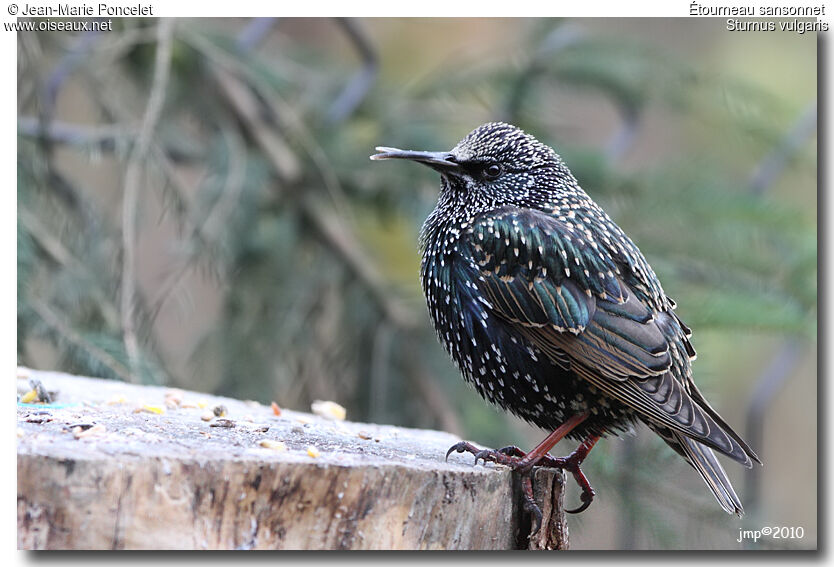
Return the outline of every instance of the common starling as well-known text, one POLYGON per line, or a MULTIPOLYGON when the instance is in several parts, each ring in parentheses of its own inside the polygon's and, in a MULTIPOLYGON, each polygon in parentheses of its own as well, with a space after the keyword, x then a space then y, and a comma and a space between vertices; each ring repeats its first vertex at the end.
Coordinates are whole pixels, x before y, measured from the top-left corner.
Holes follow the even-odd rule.
POLYGON ((589 506, 595 494, 579 466, 600 437, 630 431, 637 421, 645 423, 698 471, 726 512, 742 515, 742 505, 711 448, 749 467, 759 458, 707 402, 692 380, 691 361, 695 359, 690 330, 675 313, 675 302, 666 295, 654 271, 636 245, 585 192, 557 153, 515 126, 496 122, 479 126, 448 152, 407 151, 379 146, 371 159, 406 159, 424 164, 441 173, 441 189, 436 207, 427 218, 420 233, 422 286, 435 332, 465 378, 487 400, 552 433, 528 454, 515 447, 482 451, 463 441, 448 451, 471 452, 478 458, 506 464, 521 473, 527 509, 540 519, 541 514, 532 497, 531 470, 536 465, 556 466, 572 473, 582 489, 580 512, 589 506), (577 450, 566 457, 554 458, 547 453, 563 436, 582 441, 577 450))

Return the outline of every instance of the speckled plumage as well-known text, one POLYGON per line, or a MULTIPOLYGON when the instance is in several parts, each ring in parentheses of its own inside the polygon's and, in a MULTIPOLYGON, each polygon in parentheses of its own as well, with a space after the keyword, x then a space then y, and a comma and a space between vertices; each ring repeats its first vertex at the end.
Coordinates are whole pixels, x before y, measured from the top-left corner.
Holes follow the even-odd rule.
POLYGON ((474 130, 449 152, 426 154, 384 148, 377 158, 396 157, 417 160, 442 172, 438 204, 424 223, 419 239, 422 253, 421 279, 434 329, 466 380, 489 401, 544 429, 554 430, 574 415, 588 411, 588 418, 568 434, 579 439, 629 430, 636 421, 643 421, 697 469, 727 512, 741 513, 741 505, 710 447, 748 466, 758 457, 708 404, 692 382, 691 363, 696 354, 689 340, 690 332, 674 312, 675 303, 667 297, 657 277, 637 246, 581 188, 561 158, 550 148, 512 125, 490 122, 474 130))

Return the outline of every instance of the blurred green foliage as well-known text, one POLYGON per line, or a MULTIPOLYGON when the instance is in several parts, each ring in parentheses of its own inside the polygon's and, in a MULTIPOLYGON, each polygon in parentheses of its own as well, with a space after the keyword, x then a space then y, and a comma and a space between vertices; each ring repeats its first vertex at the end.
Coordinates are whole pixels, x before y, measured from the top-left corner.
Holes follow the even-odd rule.
MULTIPOLYGON (((707 71, 657 42, 591 31, 574 21, 523 20, 507 24, 512 49, 503 54, 466 53, 423 72, 408 73, 410 47, 393 44, 399 27, 380 21, 292 20, 265 23, 266 37, 247 21, 177 21, 171 40, 170 58, 159 62, 157 21, 124 20, 116 32, 93 37, 37 34, 19 35, 18 256, 18 343, 20 364, 56 367, 67 372, 206 390, 303 409, 315 398, 334 399, 347 406, 350 419, 452 429, 486 444, 508 444, 507 421, 465 387, 429 328, 417 279, 416 235, 436 196, 437 176, 416 167, 371 164, 367 158, 377 144, 433 150, 448 148, 479 123, 492 119, 510 120, 557 148, 582 184, 644 250, 696 336, 703 330, 816 340, 816 153, 809 143, 780 150, 803 108, 742 79, 707 71), (120 305, 123 286, 123 179, 152 88, 163 88, 164 103, 143 171, 137 218, 138 290, 127 313, 120 305), (583 115, 598 143, 576 140, 568 101, 589 101, 608 112, 609 119, 596 124, 596 111, 583 115), (770 153, 786 161, 757 191, 751 188, 751 176, 770 153), (125 317, 134 321, 141 350, 133 360, 125 346, 125 317), (653 158, 629 161, 630 152, 646 138, 653 158), (790 177, 798 199, 769 190, 790 177), (153 86, 154 70, 161 63, 171 68, 165 84, 153 86), (350 83, 356 105, 335 108, 350 83)), ((651 443, 639 445, 641 468, 628 473, 639 494, 623 504, 624 511, 652 495, 651 470, 681 466, 670 453, 651 443)), ((615 493, 622 480, 615 455, 603 448, 590 473, 600 476, 600 488, 615 493)), ((681 545, 681 533, 666 533, 661 516, 641 515, 657 546, 681 545)), ((698 379, 707 392, 721 388, 714 367, 698 379)), ((488 32, 505 24, 468 22, 488 32)), ((705 493, 699 509, 712 509, 705 493)))

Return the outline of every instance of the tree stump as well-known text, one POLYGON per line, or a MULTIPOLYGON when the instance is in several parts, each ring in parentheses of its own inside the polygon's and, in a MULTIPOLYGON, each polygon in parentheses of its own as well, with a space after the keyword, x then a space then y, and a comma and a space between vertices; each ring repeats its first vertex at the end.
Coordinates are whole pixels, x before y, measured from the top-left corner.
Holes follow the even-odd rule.
MULTIPOLYGON (((51 404, 18 404, 18 548, 25 549, 564 549, 569 546, 562 502, 563 473, 541 469, 535 475, 536 496, 545 515, 541 532, 529 538, 530 521, 522 509, 518 484, 507 467, 472 464, 472 456, 455 454, 444 462, 445 451, 459 440, 448 433, 332 420, 306 413, 284 410, 277 416, 269 406, 198 393, 21 369, 19 375, 36 379, 55 395, 51 404), (225 405, 225 415, 215 416, 211 408, 225 405)), ((20 379, 19 389, 28 390, 29 384, 20 379)))

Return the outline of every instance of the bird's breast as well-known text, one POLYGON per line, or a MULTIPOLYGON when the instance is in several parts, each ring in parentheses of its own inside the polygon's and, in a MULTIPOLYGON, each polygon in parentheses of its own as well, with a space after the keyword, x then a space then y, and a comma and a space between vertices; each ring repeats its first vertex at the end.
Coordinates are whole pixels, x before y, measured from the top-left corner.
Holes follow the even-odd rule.
POLYGON ((569 415, 581 410, 582 396, 576 397, 573 378, 568 371, 557 366, 542 352, 490 311, 488 301, 480 294, 476 282, 480 276, 474 261, 459 254, 450 253, 446 255, 428 255, 424 258, 422 279, 431 321, 441 343, 450 355, 463 376, 485 399, 535 424, 546 427, 559 423, 569 415))

